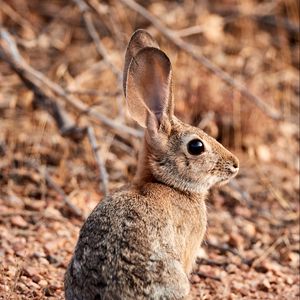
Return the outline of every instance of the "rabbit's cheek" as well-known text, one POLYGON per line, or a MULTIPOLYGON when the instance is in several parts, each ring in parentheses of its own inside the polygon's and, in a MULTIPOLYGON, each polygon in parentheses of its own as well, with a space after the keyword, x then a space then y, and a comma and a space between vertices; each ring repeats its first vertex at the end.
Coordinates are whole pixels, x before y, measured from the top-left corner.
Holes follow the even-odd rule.
POLYGON ((220 177, 215 175, 209 175, 207 178, 207 187, 210 188, 217 184, 219 181, 220 183, 220 177))
POLYGON ((222 186, 227 184, 230 180, 231 179, 226 179, 228 180, 223 180, 216 184, 219 186, 222 186))

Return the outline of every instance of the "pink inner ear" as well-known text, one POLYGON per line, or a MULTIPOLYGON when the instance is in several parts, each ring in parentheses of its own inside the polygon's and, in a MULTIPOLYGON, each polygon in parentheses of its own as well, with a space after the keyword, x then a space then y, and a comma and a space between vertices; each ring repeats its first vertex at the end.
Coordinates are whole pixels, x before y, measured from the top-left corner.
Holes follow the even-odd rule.
POLYGON ((159 118, 160 118, 167 108, 170 95, 167 87, 170 85, 169 79, 170 71, 170 65, 166 63, 161 56, 156 57, 154 56, 146 56, 144 60, 137 61, 138 67, 138 82, 139 90, 145 103, 150 110, 159 118))
POLYGON ((148 115, 148 111, 152 112, 152 116, 155 116, 158 123, 161 123, 161 118, 164 114, 171 118, 172 97, 171 94, 171 65, 167 56, 160 50, 156 48, 147 47, 139 51, 135 58, 132 59, 129 67, 127 85, 127 96, 128 106, 131 114, 135 120, 146 125, 146 120, 141 122, 141 117, 144 117, 148 115), (142 114, 141 110, 145 110, 142 114))
POLYGON ((126 50, 124 67, 123 76, 123 87, 125 97, 126 95, 126 85, 128 68, 132 59, 133 59, 140 50, 146 47, 150 47, 159 48, 158 44, 148 32, 142 29, 139 29, 133 33, 129 42, 128 46, 126 50))

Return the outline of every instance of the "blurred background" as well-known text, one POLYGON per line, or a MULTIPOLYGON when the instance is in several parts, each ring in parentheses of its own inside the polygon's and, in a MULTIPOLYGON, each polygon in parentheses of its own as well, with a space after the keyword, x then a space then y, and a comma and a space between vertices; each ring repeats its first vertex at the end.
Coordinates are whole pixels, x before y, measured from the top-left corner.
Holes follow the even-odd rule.
POLYGON ((183 120, 201 128, 221 142, 240 158, 240 173, 229 185, 212 190, 208 203, 208 232, 191 278, 193 299, 299 299, 299 76, 299 1, 230 0, 214 1, 197 0, 167 1, 141 1, 125 0, 115 1, 79 0, 74 1, 0 0, 0 268, 0 299, 63 299, 63 275, 75 245, 82 222, 105 194, 131 181, 135 174, 137 157, 141 142, 142 130, 128 116, 124 103, 122 87, 122 72, 125 49, 130 36, 137 28, 144 28, 153 35, 170 58, 173 65, 176 115, 183 120))

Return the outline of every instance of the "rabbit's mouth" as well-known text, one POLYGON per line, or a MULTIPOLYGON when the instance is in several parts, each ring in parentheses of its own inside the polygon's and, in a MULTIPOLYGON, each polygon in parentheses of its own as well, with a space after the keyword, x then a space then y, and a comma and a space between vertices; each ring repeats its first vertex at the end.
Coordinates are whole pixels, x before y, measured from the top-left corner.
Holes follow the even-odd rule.
POLYGON ((218 171, 216 175, 217 179, 215 185, 220 186, 222 186, 226 184, 238 174, 239 168, 234 166, 228 166, 222 171, 218 171))
POLYGON ((226 174, 223 178, 222 180, 222 177, 218 185, 221 186, 226 184, 238 174, 239 168, 231 167, 230 167, 226 169, 226 174))
POLYGON ((229 181, 235 177, 237 173, 236 174, 226 179, 221 180, 218 184, 217 182, 217 186, 223 186, 229 183, 229 181))

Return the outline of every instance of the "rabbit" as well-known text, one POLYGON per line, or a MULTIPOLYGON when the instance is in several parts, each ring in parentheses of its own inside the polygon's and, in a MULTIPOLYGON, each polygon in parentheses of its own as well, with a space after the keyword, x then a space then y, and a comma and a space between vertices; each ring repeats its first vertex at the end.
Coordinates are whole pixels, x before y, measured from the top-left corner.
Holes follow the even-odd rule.
POLYGON ((65 275, 65 296, 67 300, 150 299, 187 299, 190 295, 189 275, 205 233, 207 224, 206 207, 205 202, 210 188, 215 185, 226 182, 237 174, 239 167, 239 160, 214 139, 198 128, 185 124, 174 116, 174 103, 172 91, 172 70, 170 60, 149 33, 140 29, 133 34, 127 48, 125 58, 123 85, 126 102, 130 115, 145 131, 142 148, 139 154, 138 166, 135 178, 132 183, 104 198, 95 208, 82 226, 76 248, 65 275))

